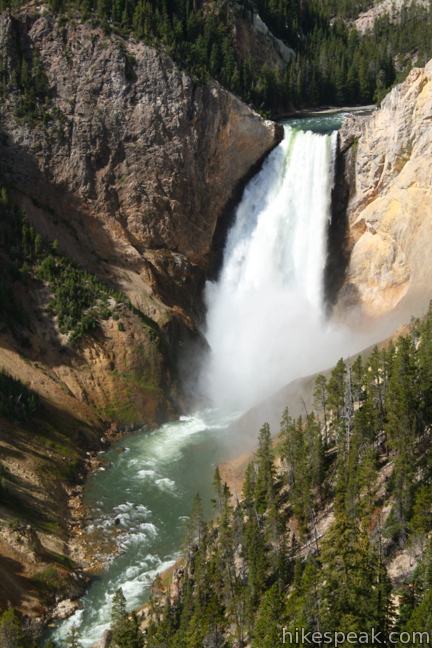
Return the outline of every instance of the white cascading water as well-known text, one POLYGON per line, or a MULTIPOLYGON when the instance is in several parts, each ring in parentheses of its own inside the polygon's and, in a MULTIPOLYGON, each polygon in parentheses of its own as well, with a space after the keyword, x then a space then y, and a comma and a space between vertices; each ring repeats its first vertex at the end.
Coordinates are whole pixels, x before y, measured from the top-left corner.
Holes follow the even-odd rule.
POLYGON ((325 135, 297 130, 285 125, 285 139, 269 156, 257 176, 248 184, 237 210, 234 224, 228 235, 221 274, 217 282, 208 284, 206 290, 207 316, 205 334, 210 350, 204 361, 200 379, 202 391, 215 406, 225 409, 244 409, 269 395, 292 379, 318 369, 332 354, 324 320, 324 271, 326 260, 328 226, 330 215, 337 134, 325 135), (327 345, 328 349, 320 348, 320 344, 327 345))

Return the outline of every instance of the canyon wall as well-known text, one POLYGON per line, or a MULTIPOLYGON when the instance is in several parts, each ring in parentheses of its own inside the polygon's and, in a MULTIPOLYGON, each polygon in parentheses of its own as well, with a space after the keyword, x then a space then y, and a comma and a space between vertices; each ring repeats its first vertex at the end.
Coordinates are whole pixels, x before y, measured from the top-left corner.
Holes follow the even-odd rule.
POLYGON ((370 117, 352 116, 346 119, 340 134, 340 149, 349 171, 347 180, 350 194, 347 211, 349 260, 345 282, 339 295, 339 306, 344 308, 360 304, 365 314, 375 317, 410 304, 422 309, 431 298, 432 268, 430 261, 432 250, 432 203, 431 199, 432 171, 432 61, 423 69, 414 69, 403 83, 395 87, 386 97, 379 108, 370 117))
POLYGON ((101 29, 77 22, 61 24, 42 12, 31 14, 27 12, 15 17, 3 13, 0 23, 0 51, 11 82, 1 107, 3 136, 0 154, 4 178, 45 212, 33 215, 39 227, 50 239, 57 238, 64 251, 101 276, 107 276, 125 290, 135 303, 155 319, 162 316, 155 304, 146 303, 145 294, 163 302, 194 307, 182 281, 190 280, 190 290, 194 289, 194 267, 206 267, 217 222, 238 184, 282 136, 274 124, 265 121, 216 83, 197 83, 176 67, 167 55, 142 43, 105 35, 101 29), (21 91, 12 79, 19 74, 18 61, 25 61, 33 71, 37 60, 47 85, 44 119, 30 123, 16 116, 21 91))
MULTIPOLYGON (((174 349, 183 328, 194 330, 200 307, 200 291, 211 260, 212 243, 216 228, 245 176, 282 137, 278 127, 258 115, 216 83, 197 83, 176 67, 167 55, 142 43, 107 35, 100 29, 71 20, 68 25, 55 20, 41 8, 12 15, 6 12, 0 17, 0 50, 6 87, 1 104, 0 173, 2 182, 11 188, 33 226, 49 241, 58 241, 60 252, 116 289, 121 290, 142 313, 160 327, 168 347, 174 349), (31 115, 22 114, 27 84, 43 88, 43 108, 31 115), (24 65, 28 79, 23 81, 24 65)), ((142 363, 132 349, 147 346, 139 335, 127 338, 127 352, 122 341, 117 356, 129 356, 116 364, 116 351, 83 351, 89 375, 111 366, 110 375, 142 363)), ((151 363, 150 373, 165 373, 160 358, 151 363)), ((35 353, 49 355, 53 340, 45 339, 46 349, 38 348, 35 353)), ((81 400, 76 376, 68 387, 81 400)), ((109 345, 116 347, 116 336, 108 334, 109 345)), ((93 392, 104 392, 103 386, 95 383, 93 392)), ((86 398, 92 400, 91 378, 86 398)), ((105 405, 102 396, 97 403, 99 409, 105 405)), ((82 383, 86 381, 81 362, 82 383)), ((113 395, 115 385, 107 390, 113 395)))
POLYGON ((53 596, 74 592, 75 577, 68 554, 68 511, 66 485, 78 477, 86 452, 101 447, 101 438, 113 424, 155 424, 179 412, 181 405, 176 361, 183 344, 196 334, 203 283, 214 262, 214 239, 228 215, 245 179, 282 137, 282 128, 264 119, 215 82, 195 81, 165 54, 141 42, 106 33, 101 29, 77 20, 54 19, 43 5, 30 5, 14 12, 4 11, 0 17, 0 187, 6 186, 10 201, 21 209, 24 221, 18 226, 12 208, 5 209, 3 188, 0 199, 0 305, 13 306, 20 317, 8 319, 0 307, 0 368, 38 395, 40 406, 30 421, 0 419, 1 488, 0 507, 0 571, 5 587, 0 588, 0 607, 16 605, 33 616, 43 613, 40 603, 51 603, 53 596), (61 289, 81 298, 69 262, 81 273, 82 284, 106 286, 109 296, 93 329, 73 341, 59 321, 55 283, 61 268, 67 268, 61 289), (43 250, 27 252, 30 231, 42 236, 43 250), (46 282, 41 267, 54 267, 53 282, 46 282), (17 542, 13 529, 25 539, 17 542), (39 550, 30 552, 32 542, 39 550))

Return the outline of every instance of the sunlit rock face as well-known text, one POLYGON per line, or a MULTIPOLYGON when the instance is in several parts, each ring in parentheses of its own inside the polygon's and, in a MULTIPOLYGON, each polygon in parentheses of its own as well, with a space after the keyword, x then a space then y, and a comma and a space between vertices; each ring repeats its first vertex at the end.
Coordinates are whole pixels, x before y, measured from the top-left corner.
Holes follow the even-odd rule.
POLYGON ((348 213, 351 254, 346 281, 339 298, 340 305, 361 304, 365 313, 375 316, 391 311, 406 299, 413 299, 419 304, 428 302, 432 295, 432 199, 432 61, 423 69, 414 69, 403 83, 394 88, 384 100, 380 108, 368 118, 350 117, 342 127, 340 147, 355 155, 354 169, 348 213))
POLYGON ((3 14, 0 20, 0 48, 3 64, 12 76, 22 52, 31 60, 38 60, 47 88, 47 119, 28 122, 15 116, 19 93, 10 91, 0 107, 3 134, 0 147, 1 169, 6 179, 33 201, 32 218, 49 237, 58 239, 63 250, 99 274, 108 274, 116 280, 138 306, 156 319, 164 319, 156 305, 147 303, 144 295, 150 294, 167 304, 190 307, 184 284, 189 281, 190 292, 196 284, 195 267, 206 268, 217 223, 242 179, 283 136, 280 128, 264 119, 216 83, 197 83, 177 67, 167 55, 142 43, 106 35, 101 29, 72 21, 64 26, 40 9, 30 9, 15 17, 3 14))
POLYGON ((372 31, 376 22, 381 18, 385 16, 389 18, 391 21, 396 22, 400 20, 402 12, 406 7, 414 4, 422 6, 428 6, 428 0, 376 0, 370 8, 360 14, 353 22, 353 26, 362 34, 372 31))

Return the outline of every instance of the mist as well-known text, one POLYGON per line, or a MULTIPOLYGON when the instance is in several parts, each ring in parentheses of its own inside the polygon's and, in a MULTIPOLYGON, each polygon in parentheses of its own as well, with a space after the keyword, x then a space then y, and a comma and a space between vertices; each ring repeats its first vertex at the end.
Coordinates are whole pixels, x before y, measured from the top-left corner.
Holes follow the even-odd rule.
POLYGON ((250 182, 237 209, 233 226, 228 234, 220 276, 216 282, 208 282, 205 293, 207 316, 203 332, 209 347, 202 360, 199 376, 199 393, 211 406, 223 411, 244 411, 267 398, 292 380, 328 368, 341 357, 351 355, 383 336, 383 329, 354 330, 350 327, 326 319, 324 303, 324 272, 326 263, 328 226, 331 215, 331 192, 333 187, 337 134, 325 135, 297 130, 285 125, 285 138, 269 156, 261 170, 250 182))

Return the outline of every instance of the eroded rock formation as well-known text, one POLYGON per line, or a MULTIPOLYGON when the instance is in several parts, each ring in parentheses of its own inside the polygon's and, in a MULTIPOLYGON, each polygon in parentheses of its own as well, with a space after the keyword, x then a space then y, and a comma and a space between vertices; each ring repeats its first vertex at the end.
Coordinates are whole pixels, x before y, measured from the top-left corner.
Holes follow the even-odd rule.
POLYGON ((341 130, 341 149, 355 156, 350 200, 348 206, 348 216, 351 253, 346 281, 339 298, 341 305, 360 304, 366 314, 377 316, 403 305, 403 300, 412 299, 419 306, 428 302, 431 296, 432 274, 432 204, 431 200, 432 170, 432 61, 423 69, 414 69, 403 83, 394 88, 384 100, 380 108, 369 117, 349 117, 341 130))
MULTIPOLYGON (((101 29, 78 23, 60 24, 42 10, 24 11, 14 17, 4 12, 0 20, 0 52, 10 80, 21 75, 23 60, 33 75, 37 63, 47 86, 45 118, 27 119, 18 114, 21 97, 19 85, 5 96, 1 108, 0 166, 3 180, 13 187, 30 220, 47 239, 59 241, 61 251, 85 268, 126 293, 134 305, 166 331, 169 345, 182 325, 193 329, 200 302, 200 289, 211 260, 212 243, 217 224, 242 180, 282 136, 274 123, 266 121, 216 83, 198 84, 176 67, 166 55, 142 43, 105 35, 101 29)), ((89 376, 99 364, 103 373, 116 354, 94 349, 84 353, 89 376)), ((121 372, 143 361, 139 357, 126 359, 114 368, 121 372)), ((132 339, 128 351, 120 350, 120 355, 134 355, 132 339)), ((146 348, 144 342, 135 339, 135 347, 146 348)), ((164 373, 152 364, 151 373, 164 373)), ((111 347, 117 336, 108 336, 111 347)), ((103 391, 95 382, 95 391, 103 391)), ((150 380, 158 388, 158 380, 150 380)))
POLYGON ((12 93, 2 104, 3 141, 0 151, 2 166, 8 180, 43 210, 33 217, 50 238, 57 238, 65 251, 98 274, 107 274, 127 292, 136 304, 157 320, 160 315, 155 305, 146 304, 144 296, 150 294, 158 301, 191 307, 189 294, 179 295, 178 285, 190 280, 190 290, 195 284, 194 266, 205 267, 209 256, 216 224, 238 184, 272 147, 280 136, 275 124, 267 122, 216 83, 198 84, 175 66, 168 56, 142 43, 105 35, 102 30, 80 23, 61 25, 48 15, 26 13, 16 18, 3 14, 0 24, 0 48, 7 69, 13 72, 20 57, 40 60, 49 87, 46 123, 26 123, 15 117, 17 96, 12 93), (160 300, 159 283, 164 284, 166 295, 160 300))

